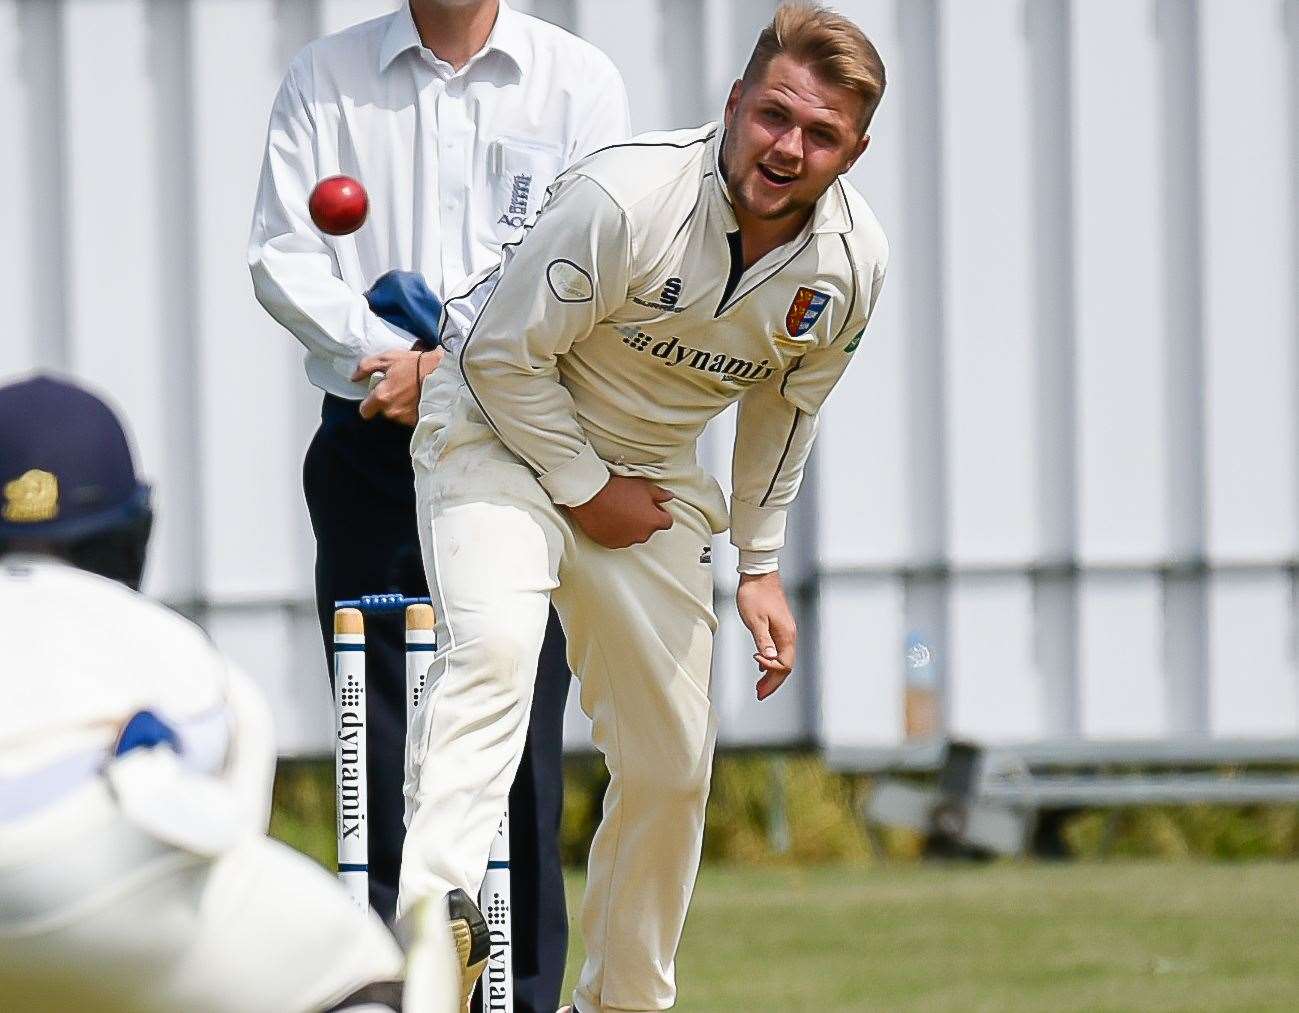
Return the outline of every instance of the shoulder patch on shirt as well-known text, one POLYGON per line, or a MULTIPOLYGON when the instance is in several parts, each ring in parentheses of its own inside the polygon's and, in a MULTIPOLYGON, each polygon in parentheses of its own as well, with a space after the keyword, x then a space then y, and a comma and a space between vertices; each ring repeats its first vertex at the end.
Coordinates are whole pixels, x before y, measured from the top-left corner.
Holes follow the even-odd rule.
POLYGON ((844 348, 845 354, 850 354, 856 350, 859 345, 864 334, 865 328, 863 327, 851 340, 844 348))
POLYGON ((791 336, 798 337, 808 332, 815 324, 830 301, 831 295, 806 287, 799 287, 786 315, 786 329, 791 336))
POLYGON ((583 303, 593 300, 593 283, 590 273, 567 259, 558 259, 551 262, 547 270, 547 281, 552 292, 559 301, 567 303, 583 303))

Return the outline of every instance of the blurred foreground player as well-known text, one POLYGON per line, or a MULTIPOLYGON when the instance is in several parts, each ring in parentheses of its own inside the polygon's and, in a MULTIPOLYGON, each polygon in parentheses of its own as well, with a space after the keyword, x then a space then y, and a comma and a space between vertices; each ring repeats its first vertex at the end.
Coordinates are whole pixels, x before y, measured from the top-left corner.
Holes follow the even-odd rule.
POLYGON ((868 146, 867 126, 884 89, 884 67, 859 27, 819 5, 786 3, 761 35, 742 80, 734 82, 721 125, 641 136, 591 155, 559 178, 526 238, 445 309, 447 358, 426 384, 412 447, 425 563, 440 623, 438 653, 408 741, 410 807, 398 906, 457 887, 474 893, 522 749, 548 608, 552 602, 563 623, 582 702, 611 777, 593 844, 581 921, 587 956, 574 997, 577 1013, 666 1010, 676 1002, 674 960, 698 867, 716 726, 708 692, 714 629, 711 537, 728 529, 739 554, 738 614, 754 638, 759 700, 776 691, 795 666, 796 633, 778 569, 786 518, 814 440, 818 411, 854 356, 883 282, 888 244, 866 201, 842 178, 868 146), (709 420, 738 401, 731 501, 698 463, 696 442, 709 420))
MULTIPOLYGON (((374 913, 358 911, 335 880, 308 859, 265 837, 275 759, 269 713, 257 689, 221 656, 196 626, 137 592, 151 523, 148 488, 136 479, 126 436, 109 407, 83 389, 41 377, 0 388, 0 712, 0 1008, 25 1011, 228 1011, 232 1013, 401 1009, 404 956, 374 913)), ((448 1013, 457 1006, 458 973, 444 912, 418 911, 405 1008, 448 1013)))

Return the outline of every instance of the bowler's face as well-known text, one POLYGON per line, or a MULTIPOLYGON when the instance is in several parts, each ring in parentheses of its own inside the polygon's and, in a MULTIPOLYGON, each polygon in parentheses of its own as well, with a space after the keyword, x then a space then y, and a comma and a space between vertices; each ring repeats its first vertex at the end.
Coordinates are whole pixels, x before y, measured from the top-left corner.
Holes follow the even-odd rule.
POLYGON ((726 134, 723 157, 732 198, 745 211, 758 219, 773 220, 807 213, 841 173, 847 171, 865 149, 869 139, 861 133, 862 99, 849 89, 826 83, 808 67, 783 54, 773 58, 763 79, 745 87, 741 81, 733 85, 725 114, 726 134))

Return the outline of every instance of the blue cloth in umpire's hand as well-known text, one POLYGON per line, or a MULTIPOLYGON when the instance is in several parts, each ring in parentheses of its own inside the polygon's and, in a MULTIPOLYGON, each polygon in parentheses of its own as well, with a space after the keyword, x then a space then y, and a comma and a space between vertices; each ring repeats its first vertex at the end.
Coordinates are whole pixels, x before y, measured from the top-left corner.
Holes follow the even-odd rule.
POLYGON ((383 274, 365 294, 372 311, 385 320, 417 337, 424 347, 431 350, 440 344, 439 329, 442 307, 442 303, 430 289, 422 275, 416 272, 394 270, 383 274))

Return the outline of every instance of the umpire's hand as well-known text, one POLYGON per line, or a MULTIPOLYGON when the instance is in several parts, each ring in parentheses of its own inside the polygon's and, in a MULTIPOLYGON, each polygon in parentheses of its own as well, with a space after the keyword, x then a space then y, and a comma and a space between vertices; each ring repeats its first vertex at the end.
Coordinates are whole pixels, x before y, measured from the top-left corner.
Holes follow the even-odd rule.
POLYGON ((369 377, 378 378, 358 409, 362 418, 368 420, 380 415, 392 421, 412 427, 417 423, 421 387, 424 380, 440 363, 444 355, 443 349, 439 347, 428 351, 404 350, 389 351, 362 359, 352 377, 353 381, 362 381, 369 377))

